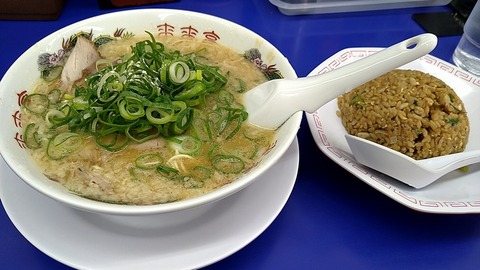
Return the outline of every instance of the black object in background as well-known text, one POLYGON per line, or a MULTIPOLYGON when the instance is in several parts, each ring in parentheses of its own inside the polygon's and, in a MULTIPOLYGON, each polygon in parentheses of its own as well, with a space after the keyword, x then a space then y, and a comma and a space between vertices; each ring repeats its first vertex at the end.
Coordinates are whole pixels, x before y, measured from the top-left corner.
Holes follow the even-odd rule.
POLYGON ((0 0, 0 20, 56 20, 60 15, 63 9, 66 0, 44 0, 40 1, 24 0, 0 0))
POLYGON ((98 4, 100 9, 111 9, 125 7, 132 6, 136 6, 154 4, 163 3, 179 1, 180 0, 98 0, 98 4))
POLYGON ((452 12, 423 13, 413 14, 412 18, 427 32, 432 33, 438 36, 446 36, 463 35, 463 27, 465 23, 477 0, 451 0, 453 1, 449 4, 452 9, 452 12))

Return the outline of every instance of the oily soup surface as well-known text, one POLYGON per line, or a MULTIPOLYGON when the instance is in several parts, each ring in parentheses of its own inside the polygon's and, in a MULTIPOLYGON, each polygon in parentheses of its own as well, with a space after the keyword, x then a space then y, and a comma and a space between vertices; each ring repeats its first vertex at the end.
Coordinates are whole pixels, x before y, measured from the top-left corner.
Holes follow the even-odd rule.
MULTIPOLYGON (((145 205, 171 202, 193 197, 209 192, 233 181, 254 165, 274 142, 275 132, 254 127, 244 122, 232 138, 226 138, 236 126, 221 121, 223 116, 216 111, 224 102, 241 104, 241 93, 267 80, 264 74, 252 63, 238 53, 213 42, 169 37, 157 40, 165 45, 166 50, 178 50, 183 54, 194 53, 198 62, 219 67, 219 71, 229 80, 220 91, 206 96, 204 104, 196 106, 193 124, 184 134, 168 139, 160 137, 141 143, 130 142, 126 148, 116 152, 108 151, 98 146, 93 135, 81 134, 81 146, 74 152, 59 159, 52 159, 46 152, 47 143, 43 142, 39 149, 30 149, 31 155, 44 172, 47 177, 62 184, 69 190, 81 196, 110 203, 145 205), (195 149, 186 153, 183 148, 195 149)), ((131 52, 131 46, 148 37, 134 37, 106 43, 97 49, 103 59, 115 59, 131 52)), ((24 126, 33 123, 39 124, 38 133, 47 132, 48 128, 44 115, 36 115, 24 110, 22 114, 24 126)), ((29 92, 48 94, 54 89, 61 89, 62 85, 59 80, 48 82, 42 80, 29 92)), ((83 79, 76 82, 82 85, 83 79)))

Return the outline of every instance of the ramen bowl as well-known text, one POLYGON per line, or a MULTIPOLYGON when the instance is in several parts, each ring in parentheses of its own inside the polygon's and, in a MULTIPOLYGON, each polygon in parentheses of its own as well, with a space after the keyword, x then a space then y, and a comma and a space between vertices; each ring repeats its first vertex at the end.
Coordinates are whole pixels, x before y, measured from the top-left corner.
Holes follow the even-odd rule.
POLYGON ((47 178, 30 156, 23 137, 23 126, 21 120, 21 105, 23 99, 41 75, 37 63, 39 56, 47 54, 55 58, 62 53, 62 47, 69 38, 80 33, 88 33, 92 37, 116 39, 124 33, 143 33, 147 31, 155 35, 185 36, 200 39, 206 39, 228 47, 241 54, 253 49, 257 52, 255 59, 250 59, 260 69, 266 72, 274 67, 284 78, 296 78, 295 72, 286 58, 273 45, 257 34, 239 25, 217 17, 193 12, 167 9, 141 9, 136 10, 116 12, 91 18, 72 24, 49 35, 38 42, 21 55, 8 70, 0 83, 0 110, 2 125, 0 136, 0 152, 6 163, 25 183, 46 196, 71 207, 89 212, 122 215, 147 215, 179 211, 218 201, 241 190, 253 182, 279 160, 294 140, 300 125, 302 115, 301 112, 295 114, 278 129, 276 137, 272 146, 253 167, 232 182, 205 194, 192 198, 168 203, 149 205, 128 205, 109 203, 90 199, 74 194, 58 183, 47 178))

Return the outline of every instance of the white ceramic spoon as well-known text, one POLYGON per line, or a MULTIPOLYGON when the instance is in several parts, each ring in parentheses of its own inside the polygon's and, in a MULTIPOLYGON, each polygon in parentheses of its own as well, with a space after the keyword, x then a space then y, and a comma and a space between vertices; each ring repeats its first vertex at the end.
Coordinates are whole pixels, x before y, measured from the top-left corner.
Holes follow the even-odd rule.
POLYGON ((422 34, 403 41, 352 63, 326 73, 319 75, 294 79, 281 79, 268 81, 246 92, 244 99, 245 109, 249 113, 248 122, 266 128, 275 129, 282 125, 290 116, 299 111, 305 111, 312 113, 336 97, 379 76, 425 55, 434 49, 437 43, 437 37, 432 34, 422 34))
POLYGON ((401 153, 379 144, 346 133, 345 137, 350 148, 357 162, 381 172, 415 188, 422 188, 432 183, 444 175, 452 171, 465 166, 480 162, 480 150, 465 151, 460 153, 453 154, 420 160, 416 160, 401 153))

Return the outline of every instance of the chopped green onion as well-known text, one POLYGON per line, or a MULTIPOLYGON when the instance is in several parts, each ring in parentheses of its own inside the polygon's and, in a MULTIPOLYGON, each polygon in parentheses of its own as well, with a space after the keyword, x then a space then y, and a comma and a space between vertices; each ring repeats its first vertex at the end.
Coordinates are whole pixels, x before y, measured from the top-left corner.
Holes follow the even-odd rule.
POLYGON ((184 154, 193 155, 197 153, 200 150, 201 146, 201 141, 198 139, 191 136, 184 135, 182 136, 178 136, 173 139, 169 140, 170 146, 179 153, 184 154))
POLYGON ((62 72, 63 68, 63 66, 56 66, 54 67, 42 70, 41 73, 41 78, 48 82, 50 82, 54 80, 60 76, 62 72))
POLYGON ((181 101, 189 100, 196 97, 206 93, 206 88, 204 84, 202 82, 198 81, 194 81, 192 85, 185 89, 181 92, 173 97, 173 99, 178 100, 183 100, 181 101))
POLYGON ((96 141, 98 145, 104 148, 109 151, 114 152, 115 152, 119 151, 123 149, 128 145, 129 141, 129 139, 120 137, 120 135, 113 130, 110 134, 102 135, 97 135, 96 137, 96 141))
POLYGON ((65 117, 65 115, 62 111, 58 110, 50 110, 46 113, 45 117, 45 121, 48 127, 53 127, 56 122, 65 117))
POLYGON ((146 110, 146 118, 152 123, 156 125, 159 125, 164 124, 169 122, 173 119, 174 113, 173 115, 173 110, 167 110, 163 108, 157 107, 148 107, 146 110))
POLYGON ((204 186, 205 184, 203 180, 201 179, 196 179, 192 177, 184 177, 183 180, 183 186, 186 188, 200 188, 204 186))
POLYGON ((65 132, 67 133, 61 133, 57 135, 50 139, 48 143, 47 150, 47 155, 52 159, 56 160, 61 159, 69 155, 79 149, 82 145, 82 140, 81 136, 75 133, 65 132))
POLYGON ((35 93, 26 96, 23 102, 23 104, 26 110, 33 114, 39 115, 43 115, 47 110, 49 106, 50 102, 48 97, 43 94, 35 93))
POLYGON ((77 110, 84 110, 88 108, 89 108, 89 103, 88 99, 84 96, 77 96, 72 99, 73 104, 73 108, 74 108, 77 110))
POLYGON ((211 133, 209 129, 207 128, 207 124, 205 120, 197 117, 193 120, 192 126, 195 134, 197 138, 203 141, 208 141, 212 139, 211 133))
POLYGON ((219 91, 218 94, 218 101, 223 104, 230 105, 234 103, 234 98, 233 94, 227 91, 219 91))
POLYGON ((145 110, 143 104, 137 100, 135 100, 126 98, 121 100, 118 103, 118 107, 120 115, 127 120, 135 120, 145 115, 145 110))
POLYGON ((118 91, 106 91, 105 86, 107 81, 110 77, 114 77, 119 78, 120 76, 117 72, 113 71, 109 71, 103 75, 98 83, 96 91, 97 98, 102 102, 108 102, 113 100, 118 95, 118 91))
POLYGON ((56 88, 49 92, 48 95, 47 94, 50 103, 53 104, 57 103, 60 100, 62 93, 60 89, 56 88))
POLYGON ((214 156, 212 159, 212 164, 215 169, 221 172, 226 173, 238 173, 242 171, 244 169, 245 165, 244 163, 239 157, 231 155, 219 155, 221 154, 214 156))
POLYGON ((38 125, 34 123, 30 123, 25 127, 23 138, 26 146, 30 149, 36 149, 41 147, 41 143, 38 137, 38 131, 39 127, 38 125))
POLYGON ((197 166, 193 168, 192 175, 195 179, 204 180, 209 178, 212 176, 212 172, 209 168, 202 166, 197 166))
MULTIPOLYGON (((205 95, 219 91, 227 82, 226 77, 220 73, 218 67, 209 66, 196 62, 194 54, 182 55, 179 51, 167 52, 163 44, 156 41, 153 35, 149 32, 150 39, 138 42, 132 47, 132 53, 126 56, 119 62, 104 63, 97 66, 101 69, 85 78, 85 84, 75 86, 74 94, 65 94, 60 99, 61 91, 52 92, 47 96, 39 94, 29 95, 25 100, 25 108, 30 112, 36 114, 46 114, 46 120, 52 128, 56 129, 66 125, 70 132, 89 132, 95 136, 98 145, 110 151, 120 151, 131 141, 140 143, 158 136, 171 137, 180 135, 187 131, 193 122, 195 116, 193 106, 202 106, 205 102, 205 95)), ((229 101, 225 106, 230 106, 231 97, 224 98, 229 101)), ((213 138, 213 134, 208 137, 213 138)))
POLYGON ((156 167, 156 171, 162 175, 171 178, 173 178, 179 174, 179 172, 177 169, 170 167, 161 165, 156 167))
POLYGON ((163 158, 157 153, 151 153, 149 154, 145 154, 140 156, 136 158, 135 163, 136 167, 140 168, 141 169, 147 169, 145 170, 155 169, 163 163, 163 158))
POLYGON ((178 61, 173 63, 169 66, 169 75, 172 82, 176 84, 181 84, 186 82, 190 77, 190 69, 187 64, 183 62, 178 61))

